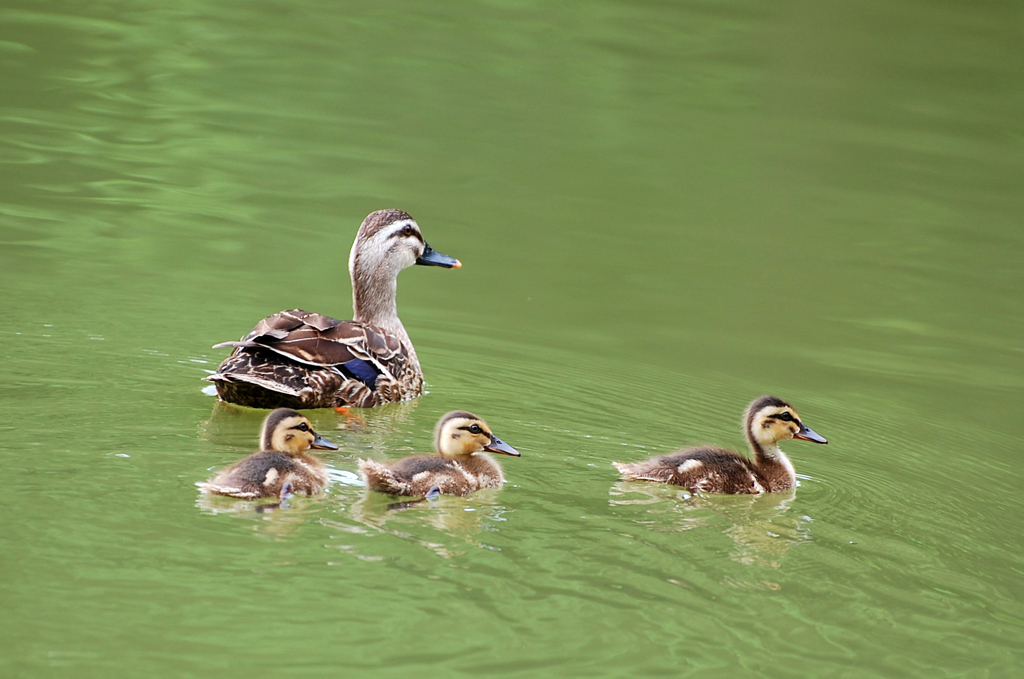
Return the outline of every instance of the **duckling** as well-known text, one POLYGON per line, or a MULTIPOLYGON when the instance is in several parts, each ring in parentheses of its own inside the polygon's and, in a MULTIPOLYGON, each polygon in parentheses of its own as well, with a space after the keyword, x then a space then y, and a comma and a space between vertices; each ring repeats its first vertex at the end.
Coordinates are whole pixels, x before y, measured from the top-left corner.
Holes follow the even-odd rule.
POLYGON ((420 396, 423 389, 423 375, 414 347, 396 311, 397 277, 403 269, 415 264, 453 268, 461 267, 461 261, 433 250, 424 239, 416 222, 405 211, 390 209, 373 212, 361 224, 350 254, 349 265, 353 294, 354 320, 344 321, 297 309, 283 311, 263 319, 240 341, 217 343, 213 348, 230 347, 235 348, 214 373, 203 379, 216 383, 218 396, 224 401, 257 408, 370 407, 420 396))
POLYGON ((242 498, 277 497, 283 501, 288 493, 316 494, 330 482, 327 470, 321 461, 306 453, 310 448, 337 450, 337 445, 317 435, 304 415, 292 409, 280 408, 271 412, 265 419, 261 428, 260 441, 262 452, 255 453, 226 468, 209 481, 196 484, 205 492, 242 498))
POLYGON ((749 446, 753 454, 752 459, 733 451, 713 446, 700 446, 686 449, 640 462, 628 464, 612 462, 626 480, 642 480, 683 486, 694 492, 737 494, 753 494, 779 491, 791 488, 796 482, 794 467, 788 458, 778 447, 778 442, 794 438, 824 444, 827 440, 803 424, 796 410, 782 399, 766 395, 754 400, 745 411, 743 425, 749 446))
POLYGON ((413 496, 428 496, 435 488, 442 494, 463 496, 483 488, 500 488, 505 481, 500 465, 486 451, 519 457, 518 451, 493 435, 487 423, 471 413, 464 411, 452 411, 442 417, 436 426, 434 442, 437 455, 415 455, 387 464, 369 460, 358 460, 359 468, 370 489, 394 495, 413 496))

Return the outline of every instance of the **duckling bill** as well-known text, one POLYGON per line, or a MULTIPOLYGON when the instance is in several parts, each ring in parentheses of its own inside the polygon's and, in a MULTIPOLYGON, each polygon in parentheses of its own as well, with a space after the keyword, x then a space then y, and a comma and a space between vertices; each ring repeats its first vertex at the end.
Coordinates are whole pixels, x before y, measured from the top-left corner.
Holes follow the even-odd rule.
POLYGON ((311 495, 321 491, 329 482, 328 471, 320 460, 307 453, 310 448, 336 450, 338 446, 320 436, 314 431, 308 418, 295 410, 281 408, 273 411, 266 417, 261 428, 260 443, 262 451, 253 454, 226 468, 209 481, 197 484, 203 491, 214 494, 243 498, 284 497, 288 492, 311 495))
POLYGON ((792 487, 796 481, 794 466, 778 446, 780 440, 799 439, 826 445, 827 440, 806 426, 793 406, 778 397, 766 395, 754 400, 748 407, 743 418, 743 426, 753 458, 749 458, 737 452, 714 446, 702 446, 689 448, 636 463, 612 462, 625 479, 664 483, 686 487, 692 492, 735 494, 752 494, 781 491, 792 487))
POLYGON ((410 456, 389 464, 368 460, 358 460, 359 468, 370 489, 394 495, 407 496, 425 496, 435 491, 442 494, 463 496, 483 488, 500 488, 505 480, 500 465, 487 452, 519 457, 520 453, 514 448, 495 436, 485 421, 467 411, 452 411, 442 417, 435 430, 434 444, 437 454, 410 456))

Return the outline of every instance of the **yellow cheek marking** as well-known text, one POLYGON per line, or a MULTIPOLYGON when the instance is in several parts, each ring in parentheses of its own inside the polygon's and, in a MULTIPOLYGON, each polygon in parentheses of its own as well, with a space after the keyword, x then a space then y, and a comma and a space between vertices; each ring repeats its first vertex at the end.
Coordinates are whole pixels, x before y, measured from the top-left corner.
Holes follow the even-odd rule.
POLYGON ((263 483, 264 486, 268 486, 272 484, 277 480, 279 476, 279 472, 276 468, 272 468, 267 471, 265 479, 263 483))

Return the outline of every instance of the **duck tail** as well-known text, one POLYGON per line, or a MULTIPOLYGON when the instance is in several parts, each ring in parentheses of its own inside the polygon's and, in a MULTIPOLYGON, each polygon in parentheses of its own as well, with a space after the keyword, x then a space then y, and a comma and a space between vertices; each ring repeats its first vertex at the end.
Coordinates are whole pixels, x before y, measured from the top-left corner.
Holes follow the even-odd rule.
POLYGON ((259 497, 257 493, 233 486, 225 486, 212 482, 196 482, 196 486, 204 493, 248 499, 259 497))
POLYGON ((622 476, 627 478, 631 478, 634 472, 633 468, 632 470, 633 465, 625 463, 616 462, 612 462, 612 465, 619 471, 622 476))
POLYGON ((358 465, 359 469, 369 489, 394 495, 409 495, 409 484, 400 480, 388 466, 372 460, 358 459, 358 465))
POLYGON ((659 474, 657 470, 652 468, 650 461, 627 464, 616 462, 611 463, 620 473, 624 480, 632 480, 651 481, 665 483, 668 479, 665 473, 659 474))

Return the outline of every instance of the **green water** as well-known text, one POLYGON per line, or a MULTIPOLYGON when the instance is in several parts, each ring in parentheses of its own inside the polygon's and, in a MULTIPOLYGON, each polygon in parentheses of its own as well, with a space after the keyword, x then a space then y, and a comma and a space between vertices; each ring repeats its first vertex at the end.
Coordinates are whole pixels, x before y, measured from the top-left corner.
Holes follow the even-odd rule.
POLYGON ((1015 3, 534 2, 137 2, 4 2, 0 12, 0 357, 0 675, 7 677, 411 676, 1014 677, 1024 675, 1024 515, 1021 430, 1024 395, 1024 15, 1015 3), (310 413, 315 425, 342 448, 324 456, 337 479, 327 493, 272 513, 200 497, 193 483, 254 449, 262 413, 217 406, 199 380, 227 354, 210 345, 239 337, 263 316, 293 306, 349 318, 348 250, 362 217, 384 206, 409 210, 433 246, 464 261, 457 272, 417 267, 401 275, 399 309, 424 366, 429 393, 417 401, 363 412, 363 428, 328 410, 310 413), (691 497, 667 487, 620 483, 610 465, 705 441, 741 447, 738 419, 747 402, 765 392, 788 398, 830 446, 788 445, 802 484, 793 492, 761 497, 691 497), (391 513, 352 478, 358 456, 391 459, 428 449, 435 419, 455 407, 475 411, 524 456, 503 459, 507 487, 391 513))

